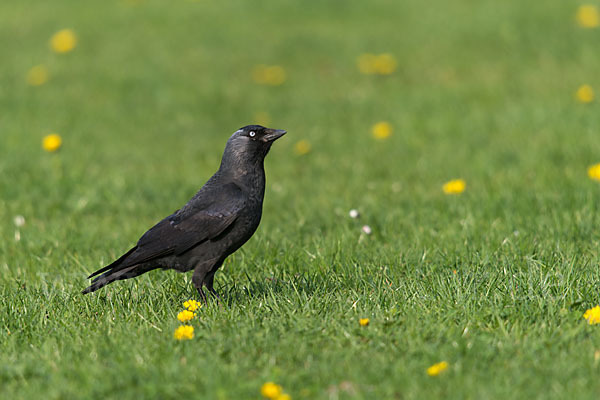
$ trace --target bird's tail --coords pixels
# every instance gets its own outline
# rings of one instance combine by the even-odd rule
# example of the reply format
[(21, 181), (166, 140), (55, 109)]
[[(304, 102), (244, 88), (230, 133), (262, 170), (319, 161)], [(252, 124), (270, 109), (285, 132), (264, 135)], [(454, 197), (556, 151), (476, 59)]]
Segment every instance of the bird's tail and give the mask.
[[(126, 260), (137, 248), (137, 245), (128, 251), (124, 254), (118, 259), (112, 263), (96, 271), (87, 277), (89, 279), (97, 275), (106, 271), (112, 270), (114, 272), (119, 269), (129, 266), (127, 265), (122, 265)], [(128, 264), (133, 265), (134, 263)]]
[(115, 281), (120, 280), (132, 278), (149, 271), (149, 269), (143, 267), (142, 265), (137, 264), (122, 269), (114, 270), (110, 270), (98, 276), (93, 280), (91, 285), (82, 291), (82, 294), (85, 294), (93, 292)]

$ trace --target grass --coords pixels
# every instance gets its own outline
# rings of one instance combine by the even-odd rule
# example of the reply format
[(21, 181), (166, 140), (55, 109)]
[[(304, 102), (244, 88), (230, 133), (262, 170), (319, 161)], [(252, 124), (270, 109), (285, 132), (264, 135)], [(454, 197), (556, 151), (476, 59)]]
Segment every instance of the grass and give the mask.
[[(599, 90), (598, 30), (578, 28), (574, 22), (576, 3), (553, 0), (539, 4), (517, 1), (390, 1), (254, 2), (118, 2), (37, 1), (0, 3), (0, 111), (0, 398), (259, 398), (262, 383), (275, 380), (295, 399), (452, 398), (597, 398), (600, 331), (583, 320), (583, 311), (599, 303), (600, 186), (586, 177), (586, 168), (600, 159), (598, 104), (578, 105), (572, 94), (584, 82)], [(209, 303), (200, 310), (193, 341), (177, 342), (172, 337), (183, 301), (196, 297), (189, 276), (167, 271), (116, 283), (91, 296), (80, 296), (88, 275), (126, 251), (148, 227), (186, 202), (216, 169), (227, 137), (261, 112), (269, 114), (272, 127), (290, 131), (273, 148), (266, 162), (268, 184), (262, 224), (253, 238), (227, 261), (214, 280), (224, 299), (222, 307)], [(356, 67), (357, 56), (364, 53), (393, 53), (399, 66), (391, 76), (362, 76)], [(252, 82), (252, 69), (258, 64), (281, 65), (288, 74), (285, 84), (273, 87)], [(74, 52), (56, 56), (47, 46), (50, 35), (63, 28), (74, 28), (80, 42)], [(23, 80), (28, 68), (45, 63), (51, 75), (45, 86), (29, 87)], [(40, 146), (43, 135), (58, 131), (65, 142), (59, 153), (45, 153)], [(467, 181), (467, 190), (459, 196), (444, 196), (440, 185), (459, 176)], [(388, 120), (395, 130), (387, 141), (375, 141), (370, 134), (372, 124)], [(444, 359), (451, 365), (443, 375), (429, 378), (425, 368)], [(294, 144), (303, 138), (313, 145), (309, 155), (294, 155)], [(17, 242), (12, 219), (18, 214), (27, 219)], [(347, 217), (353, 207), (362, 212), (359, 221)], [(361, 235), (362, 223), (372, 226), (373, 235)], [(359, 327), (358, 318), (370, 318), (370, 326)]]

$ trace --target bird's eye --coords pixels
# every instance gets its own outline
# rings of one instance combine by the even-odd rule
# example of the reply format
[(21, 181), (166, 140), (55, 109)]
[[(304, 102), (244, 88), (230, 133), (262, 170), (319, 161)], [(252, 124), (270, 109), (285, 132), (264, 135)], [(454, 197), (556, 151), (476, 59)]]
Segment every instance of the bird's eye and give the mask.
[(250, 131), (249, 134), (250, 137), (253, 137), (257, 134), (253, 131)]

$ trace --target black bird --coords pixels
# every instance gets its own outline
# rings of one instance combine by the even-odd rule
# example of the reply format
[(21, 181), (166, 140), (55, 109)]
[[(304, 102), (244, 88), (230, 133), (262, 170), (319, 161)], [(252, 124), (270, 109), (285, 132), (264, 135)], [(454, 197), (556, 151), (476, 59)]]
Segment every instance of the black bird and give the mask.
[(274, 141), (284, 135), (287, 131), (271, 129), (258, 125), (248, 125), (236, 131), (227, 142), (219, 169), (187, 204), (155, 225), (142, 236), (135, 246), (111, 264), (91, 274), (88, 279), (98, 275), (82, 293), (90, 293), (116, 280), (129, 279), (158, 268), (173, 269), (184, 272), (194, 269), (192, 281), (202, 298), (207, 300), (201, 286), (205, 285), (211, 294), (217, 296), (213, 286), (214, 275), (225, 259), (243, 245), (255, 232), (261, 219), (265, 185), (264, 159)]

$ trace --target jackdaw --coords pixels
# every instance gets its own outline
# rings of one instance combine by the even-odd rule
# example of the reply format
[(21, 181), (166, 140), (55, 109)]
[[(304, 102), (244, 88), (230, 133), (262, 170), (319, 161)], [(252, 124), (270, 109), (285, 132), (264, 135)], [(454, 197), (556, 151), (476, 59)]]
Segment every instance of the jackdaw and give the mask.
[(255, 232), (261, 219), (265, 185), (264, 159), (274, 141), (284, 135), (287, 131), (271, 129), (258, 125), (249, 125), (238, 130), (227, 141), (219, 169), (187, 204), (155, 225), (142, 236), (135, 246), (111, 264), (91, 274), (88, 279), (98, 275), (82, 293), (90, 293), (114, 281), (132, 278), (157, 268), (172, 269), (182, 272), (194, 270), (192, 281), (203, 300), (207, 300), (202, 288), (203, 284), (211, 294), (218, 297), (213, 287), (214, 275), (225, 259), (243, 245)]

